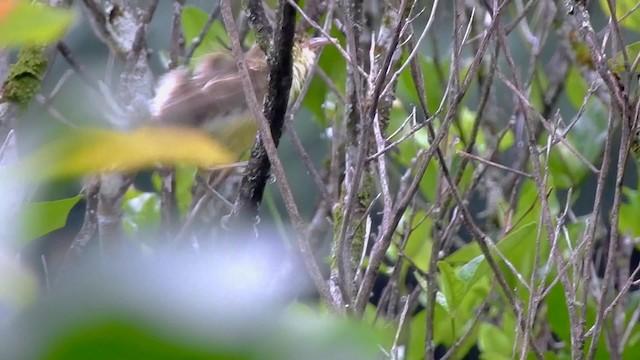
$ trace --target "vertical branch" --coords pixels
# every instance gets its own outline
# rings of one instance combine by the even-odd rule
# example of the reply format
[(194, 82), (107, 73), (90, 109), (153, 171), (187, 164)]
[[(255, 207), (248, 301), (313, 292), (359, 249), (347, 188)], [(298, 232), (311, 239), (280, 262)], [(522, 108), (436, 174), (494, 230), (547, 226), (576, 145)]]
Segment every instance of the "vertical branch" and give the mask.
[[(285, 1), (281, 1), (278, 11), (278, 30), (275, 35), (273, 50), (269, 54), (268, 59), (271, 66), (269, 76), (268, 88), (263, 110), (264, 116), (268, 119), (270, 126), (270, 132), (277, 147), (282, 134), (292, 80), (292, 51), (294, 39), (295, 23), (295, 8)], [(245, 171), (230, 217), (230, 221), (235, 221), (237, 226), (231, 226), (238, 229), (243, 228), (245, 221), (256, 218), (258, 211), (270, 173), (271, 166), (267, 152), (263, 144), (262, 136), (258, 135), (251, 151), (251, 156)]]
[[(160, 200), (160, 211), (161, 223), (167, 238), (171, 238), (173, 229), (177, 224), (179, 214), (176, 196), (176, 173), (175, 168), (161, 168), (159, 171), (161, 179)], [(173, 7), (172, 24), (170, 42), (170, 59), (169, 70), (174, 69), (179, 65), (181, 53), (184, 52), (184, 46), (182, 30), (181, 17), (185, 0), (174, 0)]]
[(352, 61), (347, 62), (346, 96), (348, 100), (344, 115), (346, 127), (345, 162), (345, 178), (342, 186), (345, 193), (344, 201), (336, 208), (334, 216), (336, 220), (334, 234), (334, 247), (333, 254), (336, 265), (332, 272), (332, 281), (336, 281), (345, 303), (350, 304), (355, 293), (352, 281), (354, 277), (352, 243), (355, 231), (353, 218), (358, 219), (365, 211), (364, 199), (359, 199), (365, 165), (364, 156), (370, 143), (369, 134), (370, 125), (366, 122), (363, 96), (365, 83), (357, 68), (362, 60), (360, 37), (363, 28), (362, 5), (362, 0), (348, 1), (343, 0), (340, 5), (345, 13), (345, 29), (347, 41), (347, 50), (349, 57)]
[[(120, 78), (119, 95), (119, 103), (127, 117), (126, 121), (127, 127), (132, 127), (148, 119), (148, 103), (152, 95), (153, 81), (153, 75), (149, 67), (146, 44), (147, 28), (152, 19), (158, 4), (158, 0), (153, 0), (146, 10), (135, 8), (130, 1), (121, 0), (111, 3), (103, 4), (95, 0), (83, 0), (88, 11), (95, 33), (104, 43), (108, 45), (111, 51), (125, 61), (125, 68)], [(102, 243), (108, 241), (113, 244), (122, 239), (122, 209), (123, 197), (132, 179), (120, 174), (103, 174), (101, 178), (101, 184), (98, 197), (97, 217), (98, 221), (98, 232)], [(135, 33), (131, 34), (131, 29), (136, 29)]]
[[(256, 39), (260, 47), (265, 54), (268, 54), (272, 46), (272, 39), (274, 39), (274, 30), (267, 17), (263, 5), (262, 0), (243, 0), (243, 8), (245, 9), (249, 23), (253, 29), (256, 35)], [(295, 27), (292, 30), (291, 35), (296, 28)]]
[[(233, 55), (236, 58), (242, 81), (244, 93), (247, 97), (247, 103), (260, 128), (260, 134), (258, 138), (264, 138), (264, 151), (267, 157), (267, 162), (273, 163), (274, 176), (279, 187), (294, 228), (297, 234), (297, 244), (306, 267), (322, 299), (328, 304), (334, 304), (321, 272), (316, 262), (306, 234), (305, 226), (296, 206), (292, 192), (289, 186), (284, 172), (284, 168), (278, 156), (276, 142), (271, 132), (272, 128), (264, 113), (260, 112), (258, 101), (255, 94), (242, 51), (240, 41), (231, 10), (230, 0), (223, 0), (221, 7), (223, 20), (231, 38)], [(283, 11), (283, 14), (288, 14), (288, 19), (281, 22), (290, 22), (289, 26), (294, 27), (295, 12)], [(241, 225), (238, 216), (243, 214), (232, 213), (230, 217), (236, 226)], [(265, 109), (265, 113), (276, 116), (284, 117), (285, 112), (277, 113)], [(279, 85), (289, 89), (291, 85), (290, 77), (289, 82)], [(270, 91), (277, 91), (278, 85), (273, 83), (274, 87), (269, 87)], [(260, 139), (253, 148), (262, 148)], [(276, 82), (278, 78), (270, 77), (269, 83)], [(289, 5), (283, 0), (280, 5), (285, 8)], [(288, 35), (282, 34), (281, 36), (294, 36), (290, 32)], [(272, 103), (267, 102), (264, 107), (268, 107)], [(281, 25), (281, 29), (288, 26)], [(280, 55), (274, 50), (275, 55)], [(292, 69), (289, 68), (289, 75)]]
[(181, 56), (184, 56), (184, 44), (184, 35), (182, 32), (182, 27), (181, 18), (185, 0), (174, 0), (173, 5), (172, 26), (171, 30), (170, 49), (170, 61), (169, 68), (171, 69), (176, 68), (179, 64)]
[[(382, 23), (376, 43), (372, 45), (371, 58), (371, 74), (377, 74), (376, 77), (370, 77), (368, 98), (372, 100), (372, 106), (369, 110), (368, 116), (372, 116), (374, 141), (377, 151), (382, 151), (386, 145), (385, 135), (390, 120), (392, 104), (396, 96), (397, 77), (387, 75), (392, 71), (397, 71), (400, 66), (400, 59), (402, 52), (398, 47), (401, 37), (405, 37), (405, 23), (410, 17), (415, 0), (410, 7), (407, 0), (389, 3), (385, 9)], [(386, 156), (383, 155), (377, 158), (377, 177), (380, 185), (383, 202), (382, 221), (381, 228), (388, 228), (392, 222), (393, 200), (390, 185), (390, 180)], [(359, 244), (355, 244), (352, 248), (353, 256), (362, 253), (363, 247)], [(375, 57), (375, 49), (386, 49), (385, 57)], [(373, 167), (369, 167), (366, 176), (375, 177)], [(372, 190), (362, 189), (369, 192), (370, 197)]]

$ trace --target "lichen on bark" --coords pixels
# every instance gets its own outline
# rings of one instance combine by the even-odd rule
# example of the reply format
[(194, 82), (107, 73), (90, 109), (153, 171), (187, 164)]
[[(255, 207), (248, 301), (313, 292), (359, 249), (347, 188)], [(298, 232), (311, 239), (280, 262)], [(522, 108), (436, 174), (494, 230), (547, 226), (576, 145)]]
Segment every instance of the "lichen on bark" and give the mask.
[(6, 102), (11, 101), (21, 105), (27, 105), (40, 89), (41, 81), (46, 71), (48, 63), (48, 59), (45, 53), (45, 47), (40, 45), (29, 45), (22, 48), (19, 53), (17, 60), (11, 67), (8, 75), (2, 87), (2, 94), (0, 102)]

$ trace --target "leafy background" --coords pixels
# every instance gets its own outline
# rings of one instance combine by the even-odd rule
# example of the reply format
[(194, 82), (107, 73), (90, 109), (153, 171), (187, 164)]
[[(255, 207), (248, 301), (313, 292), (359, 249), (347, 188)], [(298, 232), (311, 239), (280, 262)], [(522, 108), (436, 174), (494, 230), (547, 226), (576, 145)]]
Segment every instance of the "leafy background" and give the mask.
[[(151, 162), (141, 157), (117, 156), (116, 147), (125, 155), (140, 153), (135, 146), (158, 147), (153, 153), (170, 163), (180, 163), (186, 177), (221, 153), (214, 142), (194, 134), (171, 138), (171, 147), (161, 132), (139, 138), (118, 132), (91, 131), (79, 137), (70, 135), (67, 127), (53, 120), (43, 108), (35, 104), (27, 110), (17, 132), (26, 161), (2, 171), (3, 192), (9, 193), (15, 182), (34, 181), (32, 173), (42, 171), (35, 181), (39, 186), (31, 201), (16, 214), (2, 207), (17, 229), (6, 233), (6, 249), (0, 253), (0, 323), (3, 333), (0, 354), (5, 359), (48, 359), (177, 358), (186, 359), (327, 358), (356, 359), (393, 357), (388, 350), (404, 343), (406, 359), (423, 358), (426, 319), (424, 294), (420, 294), (420, 305), (409, 315), (406, 327), (377, 318), (375, 298), (359, 320), (347, 319), (319, 304), (313, 294), (291, 305), (287, 283), (266, 291), (276, 267), (266, 249), (220, 251), (210, 258), (177, 257), (167, 254), (153, 258), (115, 257), (106, 262), (99, 255), (87, 257), (84, 267), (62, 270), (56, 285), (39, 283), (43, 276), (9, 254), (16, 248), (33, 255), (78, 231), (85, 200), (77, 195), (82, 183), (76, 177), (122, 163), (136, 169)], [(515, 357), (517, 319), (505, 307), (504, 294), (497, 290), (492, 272), (476, 243), (468, 242), (439, 258), (433, 340), (438, 354), (462, 340), (454, 357), (477, 357), (485, 359), (509, 359)], [(526, 279), (544, 271), (550, 280), (556, 276), (556, 269), (533, 268), (535, 255), (548, 259), (551, 250), (545, 241), (537, 247), (537, 238), (547, 236), (539, 224), (542, 212), (533, 180), (524, 180), (520, 186), (516, 208), (509, 223), (505, 219), (506, 201), (500, 198), (495, 207), (493, 236), (504, 259), (499, 264), (516, 295), (526, 304), (530, 296), (515, 273)], [(78, 11), (32, 7), (16, 0), (0, 7), (0, 44), (14, 48), (33, 41), (49, 43), (63, 36), (93, 73), (104, 71), (107, 50), (96, 42)], [(560, 247), (565, 254), (574, 250), (584, 230), (595, 187), (595, 175), (562, 143), (548, 153), (550, 205), (554, 218), (561, 215), (570, 188), (575, 216), (568, 224)], [(389, 264), (399, 263), (401, 286), (418, 285), (426, 288), (425, 272), (431, 259), (433, 220), (418, 207), (405, 213), (400, 226), (412, 229), (404, 247), (393, 246), (388, 253)], [(315, 79), (296, 124), (318, 165), (331, 144), (325, 133), (331, 100), (323, 83)], [(539, 332), (564, 345), (544, 352), (545, 359), (571, 359), (568, 304), (560, 284), (551, 285), (538, 315)], [(600, 162), (606, 134), (607, 109), (593, 98), (585, 102), (583, 117), (568, 134), (567, 141), (591, 164)], [(141, 234), (159, 223), (158, 195), (132, 190), (125, 199), (125, 223), (130, 234)], [(82, 80), (72, 77), (55, 101), (80, 126), (100, 125), (95, 108), (82, 90)], [(618, 229), (609, 229), (631, 237), (640, 236), (639, 214), (640, 204), (635, 166), (630, 163)], [(309, 190), (309, 179), (286, 139), (280, 149), (299, 204), (307, 217), (311, 214), (317, 194)], [(570, 120), (582, 106), (588, 87), (575, 63), (566, 81), (559, 114)], [(399, 102), (392, 108), (391, 129), (400, 128), (417, 100), (411, 75), (405, 71), (398, 84)], [(631, 324), (622, 356), (629, 359), (640, 353), (640, 330), (632, 317), (638, 307), (638, 291), (634, 287), (626, 297), (621, 319)], [(449, 142), (456, 151), (464, 148), (452, 140), (470, 135), (478, 100), (470, 94), (460, 111), (459, 126), (452, 128)], [(409, 167), (416, 152), (429, 146), (425, 129), (397, 147), (391, 158), (400, 166)], [(191, 39), (208, 19), (206, 1), (194, 1), (182, 14), (185, 37)], [(161, 6), (150, 30), (149, 47), (165, 49), (171, 8)], [(448, 76), (449, 64), (434, 62), (433, 52), (451, 50), (441, 41), (439, 46), (425, 48), (419, 58), (425, 74), (441, 73), (441, 79)], [(327, 48), (319, 65), (344, 88), (345, 63), (335, 50)], [(430, 202), (436, 200), (438, 165), (430, 164), (420, 186), (420, 196)], [(277, 224), (283, 213), (281, 200), (271, 184), (263, 222)], [(424, 78), (427, 87), (429, 110), (434, 113), (445, 89), (436, 75)], [(504, 161), (513, 157), (522, 135), (510, 129), (498, 144)], [(221, 22), (217, 20), (195, 57), (217, 48), (217, 38), (226, 39)], [(477, 152), (484, 157), (497, 138), (486, 128), (477, 137)], [(42, 87), (47, 94), (67, 67), (62, 61), (56, 61)], [(621, 22), (630, 39), (638, 38), (640, 12)], [(588, 328), (595, 320), (597, 303), (584, 304)], [(604, 209), (611, 209), (614, 176), (608, 176), (611, 184), (605, 192)], [(603, 334), (593, 358), (609, 358)], [(530, 100), (540, 107), (542, 89), (533, 87)], [(188, 182), (184, 182), (179, 203), (188, 204)], [(631, 1), (618, 1), (620, 16), (633, 6)], [(161, 49), (155, 58), (156, 73), (161, 73), (163, 53)], [(470, 187), (472, 171), (466, 172), (459, 188)], [(95, 160), (97, 150), (112, 154), (96, 156), (105, 162), (83, 161), (83, 154)], [(435, 25), (442, 34), (450, 33), (443, 18)], [(491, 109), (497, 119), (508, 113), (506, 109)], [(613, 69), (619, 69), (619, 55), (611, 54)], [(628, 47), (631, 59), (639, 53), (634, 43)], [(593, 24), (603, 26), (607, 11), (602, 18), (595, 17)], [(495, 97), (512, 101), (505, 89)], [(392, 265), (382, 271), (382, 279), (391, 275)], [(546, 75), (540, 70), (536, 75), (542, 85)], [(184, 148), (183, 155), (163, 148)], [(307, 280), (301, 277), (295, 285), (304, 288)], [(454, 169), (461, 159), (453, 158), (450, 166)], [(523, 44), (513, 39), (514, 52)], [(42, 27), (20, 27), (28, 22)], [(487, 315), (476, 322), (479, 311)], [(477, 198), (472, 206), (482, 206)], [(507, 122), (496, 120), (496, 127)]]

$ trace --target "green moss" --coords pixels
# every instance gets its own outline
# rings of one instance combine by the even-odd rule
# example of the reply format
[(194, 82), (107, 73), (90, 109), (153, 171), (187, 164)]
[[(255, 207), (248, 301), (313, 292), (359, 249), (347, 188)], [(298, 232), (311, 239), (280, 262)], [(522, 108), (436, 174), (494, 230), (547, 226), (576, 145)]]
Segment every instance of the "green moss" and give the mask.
[[(365, 242), (365, 228), (363, 218), (366, 209), (371, 202), (374, 184), (374, 180), (370, 171), (366, 171), (364, 175), (362, 184), (357, 195), (357, 201), (350, 221), (355, 227), (350, 230), (352, 234), (351, 239), (351, 269), (354, 273), (357, 269)], [(342, 202), (333, 207), (334, 232), (332, 249), (331, 268), (337, 270), (337, 265), (336, 260), (339, 236), (339, 233), (344, 221), (343, 214), (345, 204)], [(342, 193), (347, 193), (343, 183)]]
[(23, 47), (20, 51), (16, 63), (12, 65), (7, 78), (3, 84), (2, 93), (2, 101), (12, 101), (25, 106), (36, 95), (40, 88), (41, 80), (45, 73), (48, 64), (48, 60), (43, 46), (32, 45)]
[[(364, 214), (372, 199), (373, 190), (374, 186), (374, 182), (371, 171), (364, 170), (366, 171), (363, 177), (363, 181), (358, 193), (358, 202), (356, 211), (357, 219), (363, 219)], [(360, 221), (359, 225), (354, 229), (354, 233), (352, 245), (352, 269), (357, 270), (364, 245), (366, 232), (365, 230), (364, 221)]]

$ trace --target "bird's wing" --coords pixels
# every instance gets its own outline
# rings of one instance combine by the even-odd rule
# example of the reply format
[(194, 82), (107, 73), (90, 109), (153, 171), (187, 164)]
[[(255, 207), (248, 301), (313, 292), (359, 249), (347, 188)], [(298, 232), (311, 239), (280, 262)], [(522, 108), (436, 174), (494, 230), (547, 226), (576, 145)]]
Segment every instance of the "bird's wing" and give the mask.
[[(152, 114), (155, 121), (171, 124), (186, 124), (194, 126), (199, 126), (204, 122), (212, 119), (229, 117), (234, 111), (248, 109), (241, 78), (237, 72), (218, 76), (205, 82), (203, 78), (192, 77), (187, 79), (183, 73), (174, 73), (177, 69), (165, 75), (165, 80), (161, 80), (156, 96), (152, 105)], [(263, 100), (266, 89), (267, 75), (263, 68), (258, 71), (250, 69), (250, 74), (255, 92), (259, 102)]]
[[(238, 108), (248, 108), (242, 80), (242, 75), (235, 71), (234, 73), (212, 79), (202, 85), (202, 91), (211, 102), (211, 111), (218, 115), (224, 116)], [(265, 94), (267, 82), (267, 71), (263, 67), (256, 70), (253, 68), (249, 68), (249, 73), (255, 94), (257, 99), (261, 103)]]

